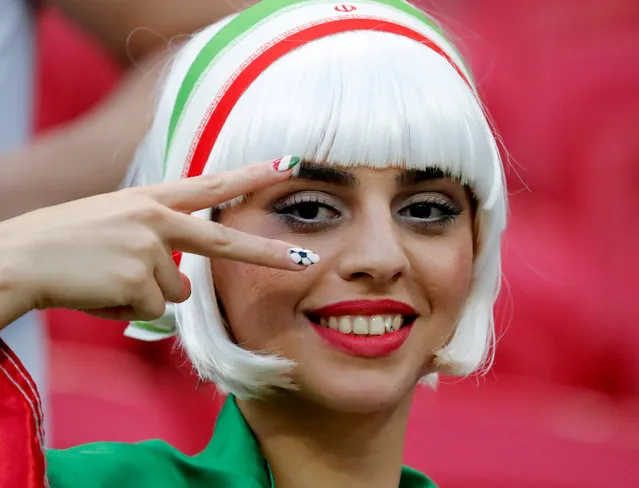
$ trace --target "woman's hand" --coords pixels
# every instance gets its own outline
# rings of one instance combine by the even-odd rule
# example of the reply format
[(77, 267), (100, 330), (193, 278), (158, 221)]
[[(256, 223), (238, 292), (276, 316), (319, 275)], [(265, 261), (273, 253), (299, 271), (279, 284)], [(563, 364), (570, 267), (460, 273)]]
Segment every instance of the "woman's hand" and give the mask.
[(0, 305), (14, 307), (13, 313), (6, 310), (0, 314), (0, 328), (28, 309), (63, 308), (82, 310), (97, 316), (118, 320), (153, 320), (164, 314), (166, 301), (180, 303), (190, 296), (190, 281), (180, 273), (172, 258), (174, 250), (216, 258), (229, 259), (294, 271), (305, 269), (304, 265), (296, 264), (289, 258), (291, 244), (249, 235), (213, 222), (190, 216), (191, 212), (216, 206), (231, 199), (283, 181), (290, 177), (299, 159), (289, 157), (275, 162), (259, 163), (226, 173), (183, 180), (173, 183), (127, 189), (43, 209), (0, 223), (0, 293), (9, 293), (11, 299), (0, 300)]

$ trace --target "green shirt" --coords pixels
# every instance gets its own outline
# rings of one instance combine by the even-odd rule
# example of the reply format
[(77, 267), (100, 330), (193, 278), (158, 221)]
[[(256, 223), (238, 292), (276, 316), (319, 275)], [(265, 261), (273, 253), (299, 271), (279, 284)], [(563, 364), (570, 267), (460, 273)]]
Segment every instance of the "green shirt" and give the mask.
[[(47, 469), (51, 488), (253, 488), (274, 488), (268, 465), (250, 429), (238, 408), (234, 397), (229, 396), (218, 418), (213, 438), (202, 452), (194, 456), (187, 456), (162, 441), (155, 440), (134, 444), (112, 443), (96, 443), (63, 450), (48, 450), (47, 455)], [(417, 471), (404, 467), (401, 474), (400, 488), (436, 488), (432, 481)]]

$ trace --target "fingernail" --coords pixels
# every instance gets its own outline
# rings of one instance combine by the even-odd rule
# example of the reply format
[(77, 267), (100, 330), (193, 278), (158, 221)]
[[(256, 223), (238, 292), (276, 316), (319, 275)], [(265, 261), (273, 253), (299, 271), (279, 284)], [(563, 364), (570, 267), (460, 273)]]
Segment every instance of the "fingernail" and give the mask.
[(284, 156), (284, 157), (277, 159), (272, 164), (275, 170), (281, 172), (285, 172), (297, 166), (301, 162), (301, 158), (296, 156)]
[(318, 255), (312, 251), (300, 248), (290, 248), (289, 251), (289, 258), (296, 264), (308, 266), (318, 263), (320, 259), (319, 255)]

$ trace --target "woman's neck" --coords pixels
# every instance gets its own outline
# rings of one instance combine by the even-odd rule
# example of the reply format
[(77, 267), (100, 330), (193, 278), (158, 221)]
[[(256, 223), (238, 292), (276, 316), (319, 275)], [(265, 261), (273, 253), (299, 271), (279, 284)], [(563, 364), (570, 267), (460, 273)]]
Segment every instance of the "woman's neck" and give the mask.
[(238, 405), (257, 438), (265, 457), (268, 461), (278, 488), (317, 488), (321, 487), (376, 488), (396, 488), (400, 481), (404, 441), (412, 393), (391, 410), (369, 414), (345, 414), (321, 407), (293, 395), (287, 395), (265, 401), (256, 400), (238, 401)]

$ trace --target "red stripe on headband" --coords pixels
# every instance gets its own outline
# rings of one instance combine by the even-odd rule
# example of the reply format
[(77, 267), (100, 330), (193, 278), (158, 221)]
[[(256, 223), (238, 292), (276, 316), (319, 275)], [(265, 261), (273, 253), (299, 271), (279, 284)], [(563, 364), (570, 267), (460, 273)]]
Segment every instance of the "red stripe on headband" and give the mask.
[(198, 141), (191, 161), (186, 172), (187, 177), (200, 176), (203, 172), (213, 147), (231, 111), (241, 96), (262, 72), (266, 70), (271, 64), (281, 57), (300, 46), (317, 39), (341, 32), (359, 30), (372, 30), (397, 34), (421, 42), (446, 59), (466, 82), (470, 85), (465, 76), (448, 55), (430, 39), (419, 33), (407, 27), (389, 22), (373, 19), (340, 19), (317, 25), (308, 28), (294, 33), (280, 40), (258, 56), (240, 73), (221, 98), (217, 106), (207, 121)]
[[(305, 44), (323, 37), (343, 32), (363, 30), (392, 33), (412, 39), (425, 45), (447, 60), (464, 80), (472, 89), (472, 85), (454, 61), (440, 47), (427, 37), (411, 28), (384, 20), (359, 18), (355, 19), (337, 19), (303, 29), (279, 40), (259, 55), (248, 65), (244, 69), (230, 85), (207, 120), (198, 140), (190, 162), (186, 161), (184, 174), (188, 178), (202, 175), (213, 147), (231, 111), (239, 99), (257, 77), (279, 58)], [(173, 256), (175, 262), (179, 265), (181, 258), (181, 253), (175, 252)]]

